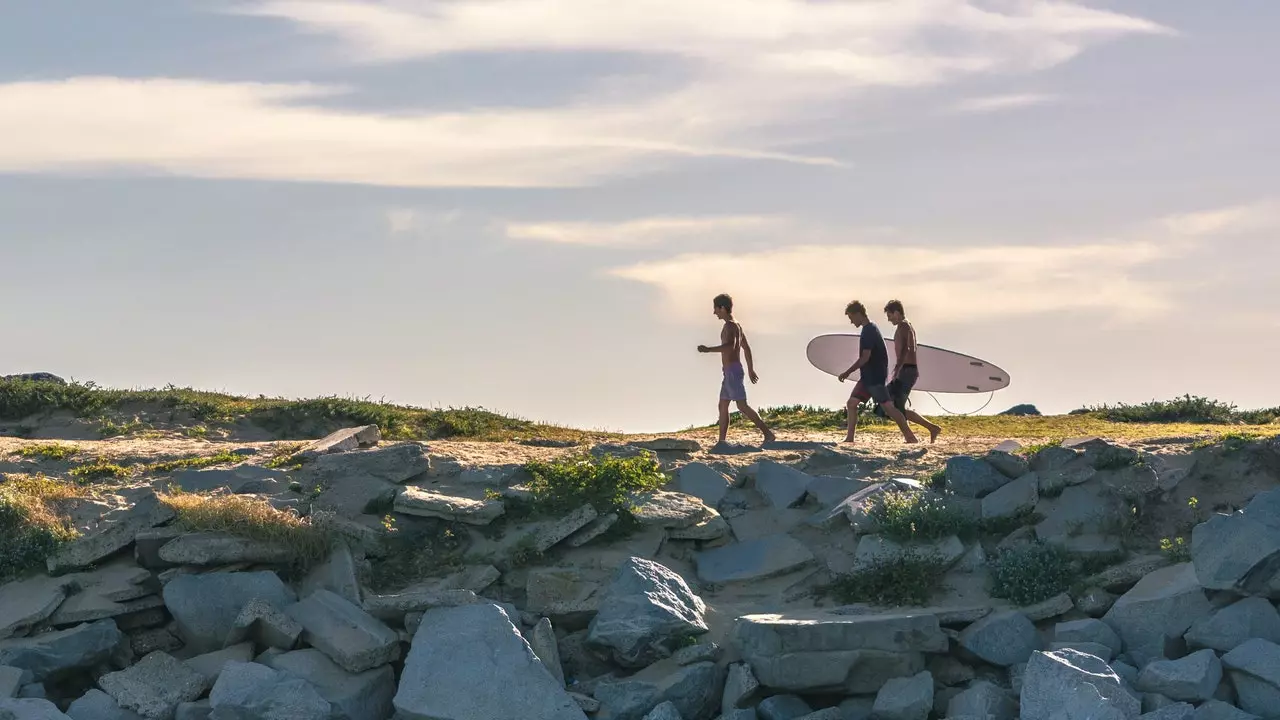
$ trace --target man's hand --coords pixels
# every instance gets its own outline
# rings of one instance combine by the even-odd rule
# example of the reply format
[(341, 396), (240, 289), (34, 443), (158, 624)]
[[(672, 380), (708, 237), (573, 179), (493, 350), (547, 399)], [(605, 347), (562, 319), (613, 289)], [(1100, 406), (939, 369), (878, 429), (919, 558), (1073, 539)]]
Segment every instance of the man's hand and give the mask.
[(704, 345), (699, 345), (697, 348), (698, 352), (703, 353), (709, 352), (708, 351), (708, 347)]
[(850, 371), (846, 371), (838, 376), (838, 380), (841, 382), (845, 382), (851, 373)]
[(749, 377), (750, 381), (754, 384), (758, 383), (759, 378), (756, 372), (753, 370), (749, 372)]

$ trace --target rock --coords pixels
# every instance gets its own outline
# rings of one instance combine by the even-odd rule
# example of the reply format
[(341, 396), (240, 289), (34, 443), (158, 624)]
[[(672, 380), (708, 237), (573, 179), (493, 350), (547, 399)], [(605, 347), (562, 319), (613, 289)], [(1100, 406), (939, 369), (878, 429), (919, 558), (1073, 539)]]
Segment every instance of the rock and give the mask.
[(1002, 415), (1025, 416), (1035, 416), (1041, 414), (1035, 406), (1031, 404), (1018, 404), (998, 414)]
[(480, 598), (472, 590), (445, 590), (409, 589), (401, 593), (390, 595), (368, 595), (363, 602), (364, 611), (376, 618), (385, 622), (401, 622), (408, 613), (419, 612), (438, 607), (450, 607), (481, 602)]
[(975, 679), (975, 673), (972, 667), (949, 655), (938, 655), (929, 658), (927, 669), (939, 685), (948, 686), (966, 685)]
[(1103, 588), (1110, 591), (1126, 591), (1130, 589), (1144, 578), (1157, 570), (1170, 566), (1168, 559), (1161, 555), (1136, 555), (1088, 579), (1089, 583)]
[(15, 374), (0, 377), (0, 380), (15, 382), (42, 382), (51, 383), (59, 385), (67, 385), (66, 381), (60, 377), (51, 373), (42, 371), (40, 372)]
[(332, 545), (325, 562), (312, 568), (302, 582), (299, 593), (304, 597), (319, 589), (328, 590), (357, 605), (362, 604), (362, 597), (355, 560), (349, 544), (345, 540), (338, 539)]
[(1177, 701), (1200, 702), (1212, 699), (1222, 679), (1222, 664), (1212, 649), (1203, 649), (1178, 660), (1157, 661), (1146, 665), (1141, 671), (1136, 686), (1139, 691), (1160, 694)]
[(344, 518), (357, 518), (366, 514), (380, 516), (384, 515), (388, 506), (394, 506), (395, 499), (402, 489), (399, 485), (380, 478), (361, 476), (350, 478), (335, 479), (328, 485), (321, 484), (313, 486), (321, 492), (311, 501), (313, 510), (331, 512)]
[(99, 680), (100, 687), (113, 698), (121, 708), (131, 710), (151, 720), (172, 720), (179, 703), (196, 701), (208, 688), (205, 677), (166, 653), (154, 652), (144, 657), (141, 661), (125, 670), (104, 675)]
[(854, 570), (867, 569), (881, 563), (895, 561), (911, 553), (936, 557), (947, 567), (955, 564), (965, 553), (965, 545), (954, 535), (932, 542), (921, 542), (902, 544), (880, 535), (866, 535), (859, 540), (854, 559)]
[(1020, 612), (1033, 622), (1038, 622), (1066, 614), (1074, 609), (1074, 604), (1070, 596), (1065, 592), (1035, 604), (1018, 608)]
[(984, 458), (991, 466), (1011, 480), (1020, 478), (1031, 472), (1029, 461), (1025, 458), (1007, 451), (992, 449)]
[(244, 607), (234, 623), (224, 643), (228, 647), (240, 644), (246, 640), (252, 640), (256, 645), (288, 651), (295, 647), (303, 631), (303, 627), (297, 622), (270, 603), (260, 598), (253, 598)]
[(97, 689), (90, 689), (82, 696), (71, 703), (67, 710), (66, 715), (74, 720), (141, 720), (141, 716), (130, 710), (122, 709), (113, 697)]
[(722, 654), (722, 648), (714, 642), (706, 642), (684, 647), (673, 653), (672, 658), (678, 665), (684, 666), (707, 661), (715, 662), (719, 660)]
[(394, 510), (399, 513), (447, 520), (475, 525), (487, 525), (505, 513), (505, 507), (502, 501), (494, 499), (474, 499), (442, 494), (415, 487), (408, 487), (395, 499)]
[(757, 715), (763, 720), (795, 720), (812, 712), (812, 708), (799, 696), (784, 694), (772, 696), (762, 701), (756, 708)]
[(163, 589), (164, 603), (177, 623), (180, 636), (194, 652), (211, 652), (222, 648), (244, 606), (257, 597), (277, 607), (287, 606), (296, 601), (296, 595), (272, 571), (251, 572), (217, 572), (181, 575), (170, 581)]
[(812, 498), (820, 507), (827, 508), (834, 507), (853, 494), (871, 485), (871, 483), (863, 480), (835, 476), (817, 475), (809, 485), (806, 492), (808, 498)]
[(249, 662), (253, 660), (255, 649), (253, 643), (242, 643), (218, 651), (197, 656), (186, 660), (185, 665), (205, 678), (206, 687), (212, 687), (215, 683), (228, 662)]
[(676, 643), (685, 638), (706, 633), (708, 628), (703, 617), (707, 607), (678, 574), (659, 564), (639, 557), (630, 557), (620, 568), (602, 598), (599, 611), (588, 628), (588, 642), (592, 645), (609, 651), (618, 664), (628, 667), (643, 667), (672, 652)]
[(567, 545), (575, 548), (585, 545), (607, 533), (619, 521), (619, 515), (614, 512), (607, 515), (598, 517), (576, 532), (565, 541)]
[(68, 581), (78, 586), (78, 590), (69, 596), (48, 619), (49, 624), (62, 627), (114, 617), (162, 606), (161, 602), (151, 594), (154, 586), (150, 572), (127, 561), (107, 565), (96, 571), (62, 576)]
[(329, 486), (342, 482), (360, 482), (370, 478), (400, 484), (428, 472), (431, 464), (425, 446), (415, 442), (405, 442), (369, 450), (359, 450), (319, 456), (305, 466), (300, 480), (306, 485), (312, 483)]
[(710, 517), (713, 511), (696, 497), (682, 493), (658, 490), (632, 494), (629, 498), (632, 516), (642, 525), (648, 527), (670, 529), (681, 529), (695, 526)]
[(60, 712), (54, 704), (44, 699), (25, 698), (21, 699), (6, 699), (0, 698), (0, 719), (7, 720), (69, 720), (69, 716)]
[(1083, 484), (1093, 479), (1098, 473), (1095, 469), (1087, 465), (1070, 465), (1053, 470), (1036, 471), (1039, 494), (1045, 497), (1057, 497), (1069, 487)]
[(175, 720), (209, 720), (212, 712), (212, 708), (208, 699), (204, 699), (193, 703), (181, 703), (178, 707), (175, 714)]
[(0, 665), (0, 699), (4, 699), (16, 697), (22, 685), (26, 683), (30, 677), (29, 671), (18, 668), (5, 665)]
[(1029, 460), (1031, 469), (1041, 473), (1062, 468), (1077, 460), (1081, 456), (1075, 450), (1058, 445), (1046, 447), (1035, 453)]
[(1201, 705), (1192, 716), (1194, 720), (1260, 720), (1260, 716), (1250, 714), (1227, 703), (1215, 700), (1211, 700)]
[(724, 518), (714, 511), (712, 516), (696, 525), (686, 528), (668, 530), (668, 536), (672, 539), (695, 540), (701, 540), (705, 541), (718, 539), (730, 534), (731, 528)]
[(1044, 519), (1036, 525), (1037, 536), (1044, 541), (1059, 545), (1069, 544), (1073, 539), (1082, 535), (1111, 535), (1125, 520), (1131, 508), (1119, 498), (1096, 485), (1068, 486), (1058, 498), (1042, 500), (1035, 509)]
[(394, 709), (392, 701), (396, 691), (395, 673), (389, 664), (357, 674), (347, 673), (318, 650), (306, 649), (281, 654), (270, 659), (265, 663), (270, 667), (306, 681), (316, 689), (321, 697), (332, 706), (334, 720), (384, 720), (392, 715)]
[(540, 554), (546, 552), (597, 518), (597, 510), (590, 504), (585, 504), (576, 510), (563, 517), (540, 528), (533, 536), (533, 549)]
[(170, 487), (176, 487), (186, 492), (202, 494), (207, 494), (224, 489), (237, 494), (254, 487), (288, 485), (288, 474), (282, 471), (253, 465), (242, 465), (230, 468), (185, 469), (174, 472), (164, 483)]
[(772, 507), (780, 509), (796, 506), (801, 502), (814, 478), (807, 474), (789, 466), (767, 459), (760, 461), (755, 474), (755, 488)]
[(872, 713), (873, 720), (927, 720), (934, 703), (934, 682), (927, 670), (909, 678), (898, 678), (890, 679), (877, 694)]
[[(583, 712), (541, 662), (521, 636), (506, 612), (496, 605), (477, 604), (450, 608), (438, 608), (427, 611), (412, 644), (394, 702), (396, 713), (405, 720), (493, 720), (499, 718), (544, 718), (548, 720), (586, 720)], [(502, 688), (503, 692), (477, 692), (478, 688)]]
[(674, 489), (682, 493), (699, 498), (707, 507), (716, 508), (723, 499), (734, 483), (728, 476), (703, 463), (690, 463), (683, 466), (677, 474), (674, 484)]
[(1034, 509), (1039, 499), (1039, 477), (1034, 474), (1027, 474), (1000, 487), (982, 499), (982, 519), (1010, 518)]
[(981, 498), (993, 492), (1008, 482), (1009, 478), (998, 472), (992, 465), (981, 459), (965, 456), (954, 456), (948, 459), (945, 468), (945, 484), (947, 489), (953, 493), (962, 497)]
[(565, 684), (564, 670), (561, 664), (557, 639), (551, 621), (547, 618), (542, 618), (536, 625), (524, 634), (525, 638), (536, 655), (561, 685)]
[(1029, 660), (1023, 677), (1020, 704), (1020, 716), (1022, 720), (1046, 720), (1095, 718), (1109, 720), (1132, 720), (1141, 714), (1141, 702), (1123, 687), (1119, 676), (1099, 658), (1069, 650), (1052, 652), (1035, 652)]
[(38, 576), (28, 579), (10, 583), (0, 586), (0, 640), (10, 637), (47, 619), (57, 610), (75, 586), (72, 578)]
[(1100, 618), (1112, 607), (1118, 598), (1113, 594), (1095, 586), (1085, 590), (1080, 596), (1075, 599), (1075, 605), (1077, 610), (1093, 618)]
[(332, 706), (320, 696), (316, 688), (304, 680), (257, 663), (229, 662), (210, 693), (211, 720), (328, 720), (332, 715)]
[(301, 601), (286, 608), (285, 613), (303, 627), (302, 639), (310, 646), (322, 651), (341, 667), (351, 673), (359, 673), (400, 659), (399, 636), (386, 625), (347, 600), (329, 591), (319, 590)]
[(701, 581), (719, 584), (767, 579), (807, 566), (815, 562), (815, 556), (802, 544), (787, 534), (778, 534), (695, 553), (694, 560), (698, 577)]
[(1280, 704), (1280, 645), (1261, 639), (1250, 639), (1225, 655), (1220, 662), (1228, 671), (1239, 697), (1239, 707), (1249, 713), (1263, 717), (1274, 717)]
[(1101, 644), (1081, 641), (1073, 641), (1071, 642), (1052, 642), (1047, 649), (1051, 651), (1056, 651), (1068, 649), (1097, 657), (1108, 663), (1112, 662), (1117, 655), (1110, 647)]
[(1210, 614), (1213, 610), (1197, 581), (1195, 570), (1189, 562), (1160, 569), (1146, 576), (1118, 600), (1102, 619), (1120, 635), (1129, 656), (1140, 666), (1164, 657), (1167, 640), (1181, 637), (1194, 622)]
[(346, 428), (338, 430), (319, 440), (314, 441), (295, 453), (294, 457), (302, 459), (313, 459), (323, 454), (347, 452), (353, 450), (375, 446), (380, 442), (382, 438), (379, 427), (375, 424), (366, 426)]
[(1249, 597), (1240, 600), (1194, 622), (1184, 637), (1191, 649), (1209, 648), (1225, 653), (1233, 650), (1248, 639), (1257, 638), (1280, 644), (1280, 615), (1269, 601), (1260, 597)]
[(710, 717), (722, 693), (722, 676), (714, 663), (700, 663), (672, 670), (668, 663), (658, 663), (624, 680), (603, 681), (595, 688), (595, 698), (601, 702), (602, 710), (597, 716), (597, 720), (642, 720), (644, 715), (663, 702), (671, 702), (683, 717), (692, 719)]
[(875, 693), (889, 678), (914, 676), (925, 668), (923, 653), (945, 653), (949, 645), (948, 637), (941, 629), (936, 614), (906, 611), (872, 615), (843, 615), (821, 611), (737, 617), (732, 630), (732, 640), (743, 660), (749, 664), (762, 685), (774, 690), (798, 692)]
[(948, 702), (946, 717), (950, 718), (967, 717), (987, 718), (989, 720), (1014, 720), (1018, 715), (1018, 705), (1006, 690), (986, 681), (979, 681), (972, 684), (969, 688), (958, 694)]
[(668, 701), (657, 706), (649, 713), (645, 715), (644, 720), (683, 720), (678, 708), (672, 702)]
[(1192, 534), (1191, 555), (1199, 581), (1205, 589), (1231, 590), (1243, 595), (1256, 595), (1264, 593), (1280, 568), (1280, 489), (1257, 493), (1243, 511), (1228, 515), (1217, 514), (1194, 528)]
[(1055, 627), (1054, 634), (1054, 641), (1062, 643), (1090, 643), (1106, 646), (1110, 651), (1112, 657), (1117, 655), (1124, 649), (1121, 639), (1110, 626), (1100, 620), (1092, 619), (1078, 620), (1058, 623)]
[(71, 670), (91, 667), (110, 659), (125, 639), (112, 619), (107, 619), (77, 626), (67, 630), (46, 633), (29, 638), (0, 641), (0, 666), (9, 666), (30, 672), (34, 682)]
[(556, 623), (562, 618), (582, 619), (597, 612), (606, 590), (600, 577), (576, 568), (535, 568), (528, 572), (526, 587), (527, 610), (549, 617)]
[(729, 665), (722, 695), (721, 711), (723, 715), (728, 715), (735, 710), (749, 707), (754, 704), (760, 691), (760, 684), (753, 673), (749, 664), (738, 662)]
[(91, 566), (127, 547), (139, 532), (169, 521), (174, 517), (174, 510), (160, 501), (153, 491), (149, 490), (136, 499), (133, 505), (104, 515), (97, 526), (63, 546), (58, 552), (47, 559), (47, 566), (50, 574), (55, 575)]
[(1033, 653), (1040, 649), (1040, 639), (1035, 627), (1025, 615), (1016, 611), (1002, 611), (987, 616), (969, 626), (960, 634), (959, 643), (963, 648), (982, 660), (995, 665), (1005, 667), (1029, 661)]
[(1196, 707), (1188, 703), (1174, 703), (1153, 711), (1144, 713), (1141, 717), (1144, 720), (1190, 720), (1195, 716)]
[(183, 647), (183, 642), (163, 627), (135, 633), (130, 639), (130, 645), (135, 656), (142, 657), (157, 651), (169, 653), (175, 652)]
[(631, 443), (636, 447), (657, 452), (682, 452), (689, 453), (701, 451), (701, 445), (696, 440), (679, 438), (657, 438), (646, 441), (639, 441)]
[(201, 566), (243, 563), (265, 564), (286, 563), (294, 558), (295, 554), (288, 546), (219, 533), (192, 533), (183, 535), (165, 544), (159, 551), (161, 559), (174, 565), (190, 565)]

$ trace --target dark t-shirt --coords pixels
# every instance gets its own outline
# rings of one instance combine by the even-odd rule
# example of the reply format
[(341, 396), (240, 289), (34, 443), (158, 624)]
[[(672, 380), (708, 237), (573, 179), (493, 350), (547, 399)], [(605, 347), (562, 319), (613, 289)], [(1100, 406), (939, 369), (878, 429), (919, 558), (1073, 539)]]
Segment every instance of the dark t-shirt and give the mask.
[(874, 322), (868, 322), (860, 330), (860, 353), (865, 350), (871, 350), (870, 360), (860, 370), (860, 379), (866, 385), (881, 385), (887, 383), (888, 367), (888, 356), (883, 337), (879, 329)]

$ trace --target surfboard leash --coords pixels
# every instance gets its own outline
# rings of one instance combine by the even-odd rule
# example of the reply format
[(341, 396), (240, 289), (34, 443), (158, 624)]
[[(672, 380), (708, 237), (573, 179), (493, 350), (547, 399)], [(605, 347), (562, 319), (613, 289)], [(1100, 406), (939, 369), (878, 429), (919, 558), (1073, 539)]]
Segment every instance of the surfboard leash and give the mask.
[(988, 399), (984, 405), (973, 411), (965, 413), (961, 413), (953, 412), (944, 407), (941, 402), (937, 400), (936, 396), (931, 392), (925, 391), (934, 401), (938, 406), (942, 410), (949, 415), (968, 416), (980, 412), (988, 406), (994, 397), (994, 391), (990, 391)]

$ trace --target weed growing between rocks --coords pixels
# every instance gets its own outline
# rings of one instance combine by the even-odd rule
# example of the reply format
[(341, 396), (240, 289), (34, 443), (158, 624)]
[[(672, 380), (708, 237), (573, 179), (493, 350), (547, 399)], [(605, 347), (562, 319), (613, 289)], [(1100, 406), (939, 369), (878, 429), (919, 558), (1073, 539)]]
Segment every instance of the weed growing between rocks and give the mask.
[(399, 529), (389, 515), (383, 522), (388, 534), (385, 540), (386, 553), (371, 564), (370, 586), (375, 592), (398, 591), (412, 584), (428, 578), (441, 576), (461, 568), (462, 560), (459, 556), (463, 544), (461, 535), (453, 530), (448, 523), (441, 521), (426, 521), (415, 523), (411, 529)]
[(1075, 557), (1060, 547), (1038, 541), (1001, 550), (989, 563), (992, 585), (990, 592), (991, 597), (1007, 599), (1020, 606), (1031, 605), (1048, 599), (1068, 590), (1083, 575), (1083, 569)]
[(983, 519), (979, 524), (979, 529), (986, 534), (1003, 537), (1023, 527), (1040, 523), (1045, 519), (1043, 515), (1031, 508), (1010, 516)]
[(892, 490), (877, 496), (868, 509), (868, 514), (884, 536), (899, 542), (937, 540), (951, 535), (972, 536), (979, 527), (972, 517), (953, 505), (948, 505), (944, 497), (927, 492), (906, 490)]
[(12, 454), (29, 459), (40, 459), (60, 461), (71, 457), (79, 452), (79, 448), (71, 445), (66, 445), (54, 442), (55, 443), (41, 443), (25, 446)]
[(529, 508), (537, 514), (557, 514), (570, 512), (590, 502), (601, 515), (613, 512), (626, 512), (629, 505), (629, 496), (634, 493), (658, 490), (670, 481), (655, 459), (648, 456), (622, 458), (607, 456), (598, 460), (586, 454), (552, 461), (532, 461), (523, 466), (531, 479), (525, 484), (533, 497)]
[(188, 532), (218, 532), (273, 545), (287, 547), (300, 568), (307, 567), (324, 558), (330, 546), (331, 538), (329, 533), (313, 524), (312, 519), (301, 517), (294, 513), (280, 510), (265, 501), (240, 495), (201, 495), (172, 490), (158, 496), (160, 500), (176, 512), (175, 525)]
[(153, 472), (169, 472), (180, 469), (200, 469), (222, 464), (233, 464), (242, 462), (245, 458), (228, 450), (223, 450), (214, 455), (206, 456), (198, 456), (154, 463), (146, 466), (147, 470)]
[(0, 584), (31, 569), (42, 568), (47, 557), (55, 552), (65, 542), (74, 538), (76, 534), (59, 511), (59, 506), (77, 497), (76, 489), (67, 484), (38, 475), (34, 476), (10, 476), (0, 483)]
[(111, 462), (103, 458), (95, 458), (94, 460), (71, 470), (69, 475), (81, 483), (87, 483), (107, 479), (120, 480), (128, 478), (131, 472), (127, 467)]
[(866, 603), (885, 606), (923, 606), (928, 604), (933, 596), (941, 589), (946, 566), (945, 560), (933, 554), (909, 549), (900, 554), (875, 560), (862, 569), (840, 576), (822, 590), (842, 603)]

